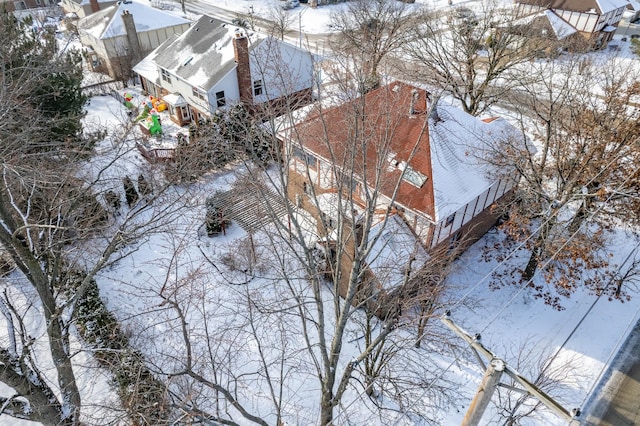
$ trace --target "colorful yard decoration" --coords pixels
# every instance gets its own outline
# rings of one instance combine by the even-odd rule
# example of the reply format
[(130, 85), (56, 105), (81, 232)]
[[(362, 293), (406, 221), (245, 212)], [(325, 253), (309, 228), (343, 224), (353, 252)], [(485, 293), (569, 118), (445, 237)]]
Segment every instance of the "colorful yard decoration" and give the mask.
[(152, 124), (148, 129), (150, 134), (153, 135), (157, 135), (162, 134), (162, 129), (157, 112), (152, 112), (151, 115)]
[(145, 103), (144, 106), (143, 111), (138, 115), (134, 121), (135, 122), (139, 122), (148, 118), (149, 114), (149, 113), (151, 109), (148, 104)]
[(152, 108), (154, 108), (159, 112), (161, 112), (167, 109), (167, 104), (162, 100), (153, 96), (150, 96), (150, 101)]
[(133, 109), (134, 107), (133, 102), (132, 104), (133, 96), (129, 93), (124, 93), (124, 103), (125, 107), (129, 109)]

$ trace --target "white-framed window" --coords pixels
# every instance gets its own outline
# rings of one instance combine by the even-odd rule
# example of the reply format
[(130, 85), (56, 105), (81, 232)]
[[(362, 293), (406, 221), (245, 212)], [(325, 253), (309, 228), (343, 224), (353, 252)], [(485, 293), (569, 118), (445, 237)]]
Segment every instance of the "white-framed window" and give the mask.
[(456, 213), (452, 214), (448, 217), (447, 218), (445, 222), (445, 227), (452, 225), (455, 219)]
[(192, 87), (192, 92), (193, 96), (201, 100), (206, 101), (206, 93), (202, 90), (196, 87)]
[(226, 105), (226, 100), (224, 91), (218, 91), (220, 92), (216, 92), (215, 97), (216, 95), (216, 101), (217, 107), (222, 107)]
[(420, 188), (424, 185), (427, 180), (427, 176), (417, 171), (407, 164), (403, 176), (403, 180), (409, 183), (418, 188)]
[(263, 83), (261, 79), (257, 80), (256, 79), (253, 83), (253, 86), (254, 96), (257, 96), (262, 95), (263, 91)]
[(162, 80), (167, 81), (165, 82), (171, 83), (171, 74), (165, 69), (161, 69), (161, 76)]

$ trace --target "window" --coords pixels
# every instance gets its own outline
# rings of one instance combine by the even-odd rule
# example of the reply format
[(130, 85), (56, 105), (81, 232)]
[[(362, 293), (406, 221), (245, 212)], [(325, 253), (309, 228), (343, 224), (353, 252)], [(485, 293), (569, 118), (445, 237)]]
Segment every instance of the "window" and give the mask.
[(403, 179), (409, 183), (419, 188), (423, 186), (427, 179), (425, 175), (415, 170), (410, 166), (407, 165), (404, 171)]
[(263, 85), (262, 80), (256, 80), (253, 82), (253, 86), (254, 96), (257, 96), (262, 95), (263, 91)]
[(225, 95), (224, 91), (218, 91), (220, 92), (216, 92), (216, 101), (217, 107), (222, 107), (226, 105), (226, 102)]
[(14, 4), (15, 10), (24, 10), (27, 8), (25, 2), (23, 1), (15, 1)]
[(206, 101), (206, 93), (202, 90), (196, 87), (192, 87), (192, 92), (193, 96), (201, 100)]
[(317, 169), (317, 158), (313, 155), (299, 148), (294, 148), (293, 151), (293, 156), (310, 167), (316, 169)]
[(161, 76), (162, 80), (167, 81), (165, 82), (171, 83), (171, 74), (165, 69), (161, 69)]
[(445, 227), (452, 225), (455, 219), (455, 213), (447, 217), (447, 218), (445, 222)]
[(36, 5), (40, 6), (41, 4), (41, 0), (36, 0)]

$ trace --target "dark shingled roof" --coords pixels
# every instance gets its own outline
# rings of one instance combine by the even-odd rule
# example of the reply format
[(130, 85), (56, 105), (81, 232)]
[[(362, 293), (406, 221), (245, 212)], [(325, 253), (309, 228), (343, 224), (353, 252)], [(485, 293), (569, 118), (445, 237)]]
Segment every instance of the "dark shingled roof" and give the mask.
[[(207, 91), (235, 66), (232, 41), (236, 27), (205, 15), (203, 15), (192, 27), (180, 36), (174, 36), (157, 48), (153, 60), (156, 64), (190, 83)], [(256, 47), (250, 44), (250, 49)]]

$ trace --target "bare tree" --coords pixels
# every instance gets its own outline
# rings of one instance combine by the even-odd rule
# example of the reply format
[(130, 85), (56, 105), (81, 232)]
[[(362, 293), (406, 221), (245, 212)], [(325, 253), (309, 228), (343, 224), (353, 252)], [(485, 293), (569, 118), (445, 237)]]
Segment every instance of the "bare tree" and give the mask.
[[(554, 281), (562, 294), (570, 294), (574, 288), (572, 273), (584, 267), (597, 271), (607, 267), (606, 257), (597, 252), (604, 242), (603, 230), (613, 221), (625, 214), (625, 220), (638, 221), (633, 208), (639, 202), (632, 195), (636, 184), (637, 132), (637, 112), (631, 100), (638, 90), (637, 74), (614, 59), (604, 64), (587, 55), (575, 55), (570, 58), (540, 61), (519, 72), (520, 88), (511, 93), (512, 107), (522, 124), (531, 134), (537, 148), (520, 149), (506, 144), (495, 151), (495, 158), (504, 164), (515, 164), (523, 179), (517, 194), (517, 203), (511, 206), (510, 219), (505, 228), (514, 236), (525, 230), (521, 237), (528, 238), (531, 254), (522, 274), (522, 280), (530, 280), (543, 262), (547, 265), (546, 278)], [(585, 283), (595, 290), (605, 277), (601, 276)], [(599, 226), (581, 226), (586, 222)]]
[(489, 107), (505, 97), (511, 88), (519, 83), (508, 76), (511, 69), (547, 51), (559, 48), (560, 44), (549, 39), (536, 37), (532, 32), (531, 27), (517, 23), (515, 12), (509, 9), (500, 9), (495, 2), (484, 2), (481, 11), (476, 11), (460, 6), (447, 10), (424, 10), (412, 21), (416, 23), (411, 27), (410, 42), (406, 44), (405, 52), (413, 61), (402, 61), (407, 63), (405, 72), (409, 77), (446, 91), (459, 101), (464, 110), (473, 115), (479, 115)]
[(267, 13), (267, 22), (268, 20), (267, 32), (274, 37), (284, 40), (284, 36), (290, 29), (293, 23), (294, 16), (284, 9), (278, 4), (273, 3), (270, 7)]
[(383, 60), (399, 50), (407, 40), (407, 33), (413, 21), (409, 11), (404, 3), (382, 0), (358, 0), (349, 3), (348, 7), (344, 12), (332, 14), (330, 27), (338, 33), (336, 38), (331, 40), (332, 49), (353, 60), (357, 65), (351, 69), (358, 69), (364, 76), (364, 92), (379, 87), (381, 77), (380, 70)]
[[(14, 35), (0, 49), (7, 60), (0, 75), (4, 89), (0, 95), (4, 106), (0, 134), (3, 141), (0, 172), (0, 242), (10, 257), (17, 270), (4, 279), (3, 286), (22, 290), (18, 292), (5, 292), (2, 306), (9, 337), (0, 350), (1, 361), (0, 380), (17, 391), (15, 397), (2, 399), (3, 414), (49, 424), (79, 424), (82, 402), (73, 361), (75, 353), (71, 344), (77, 307), (96, 273), (124, 254), (118, 250), (133, 243), (145, 233), (162, 226), (162, 219), (176, 210), (131, 209), (114, 223), (100, 201), (105, 183), (105, 168), (98, 167), (93, 175), (84, 175), (81, 171), (92, 154), (94, 140), (83, 134), (80, 120), (85, 99), (80, 92), (81, 72), (73, 52), (58, 54), (52, 34), (38, 37), (17, 25), (10, 15), (4, 15), (0, 21), (4, 33)], [(27, 322), (16, 300), (26, 296), (33, 308), (29, 315), (38, 315), (46, 333), (35, 340), (31, 334), (33, 320)], [(46, 345), (55, 371), (53, 377), (48, 377), (38, 357), (37, 345)]]
[[(575, 355), (560, 362), (556, 361), (554, 354), (531, 349), (537, 346), (528, 340), (518, 347), (508, 350), (507, 358), (514, 369), (521, 373), (526, 377), (534, 378), (532, 383), (545, 393), (552, 394), (561, 397), (567, 380), (574, 375), (576, 368), (580, 362), (580, 357)], [(520, 389), (517, 382), (505, 375), (503, 385), (497, 387), (497, 398), (495, 402), (499, 424), (506, 426), (515, 426), (523, 424), (523, 420), (536, 418), (545, 407), (542, 403), (527, 392)]]

